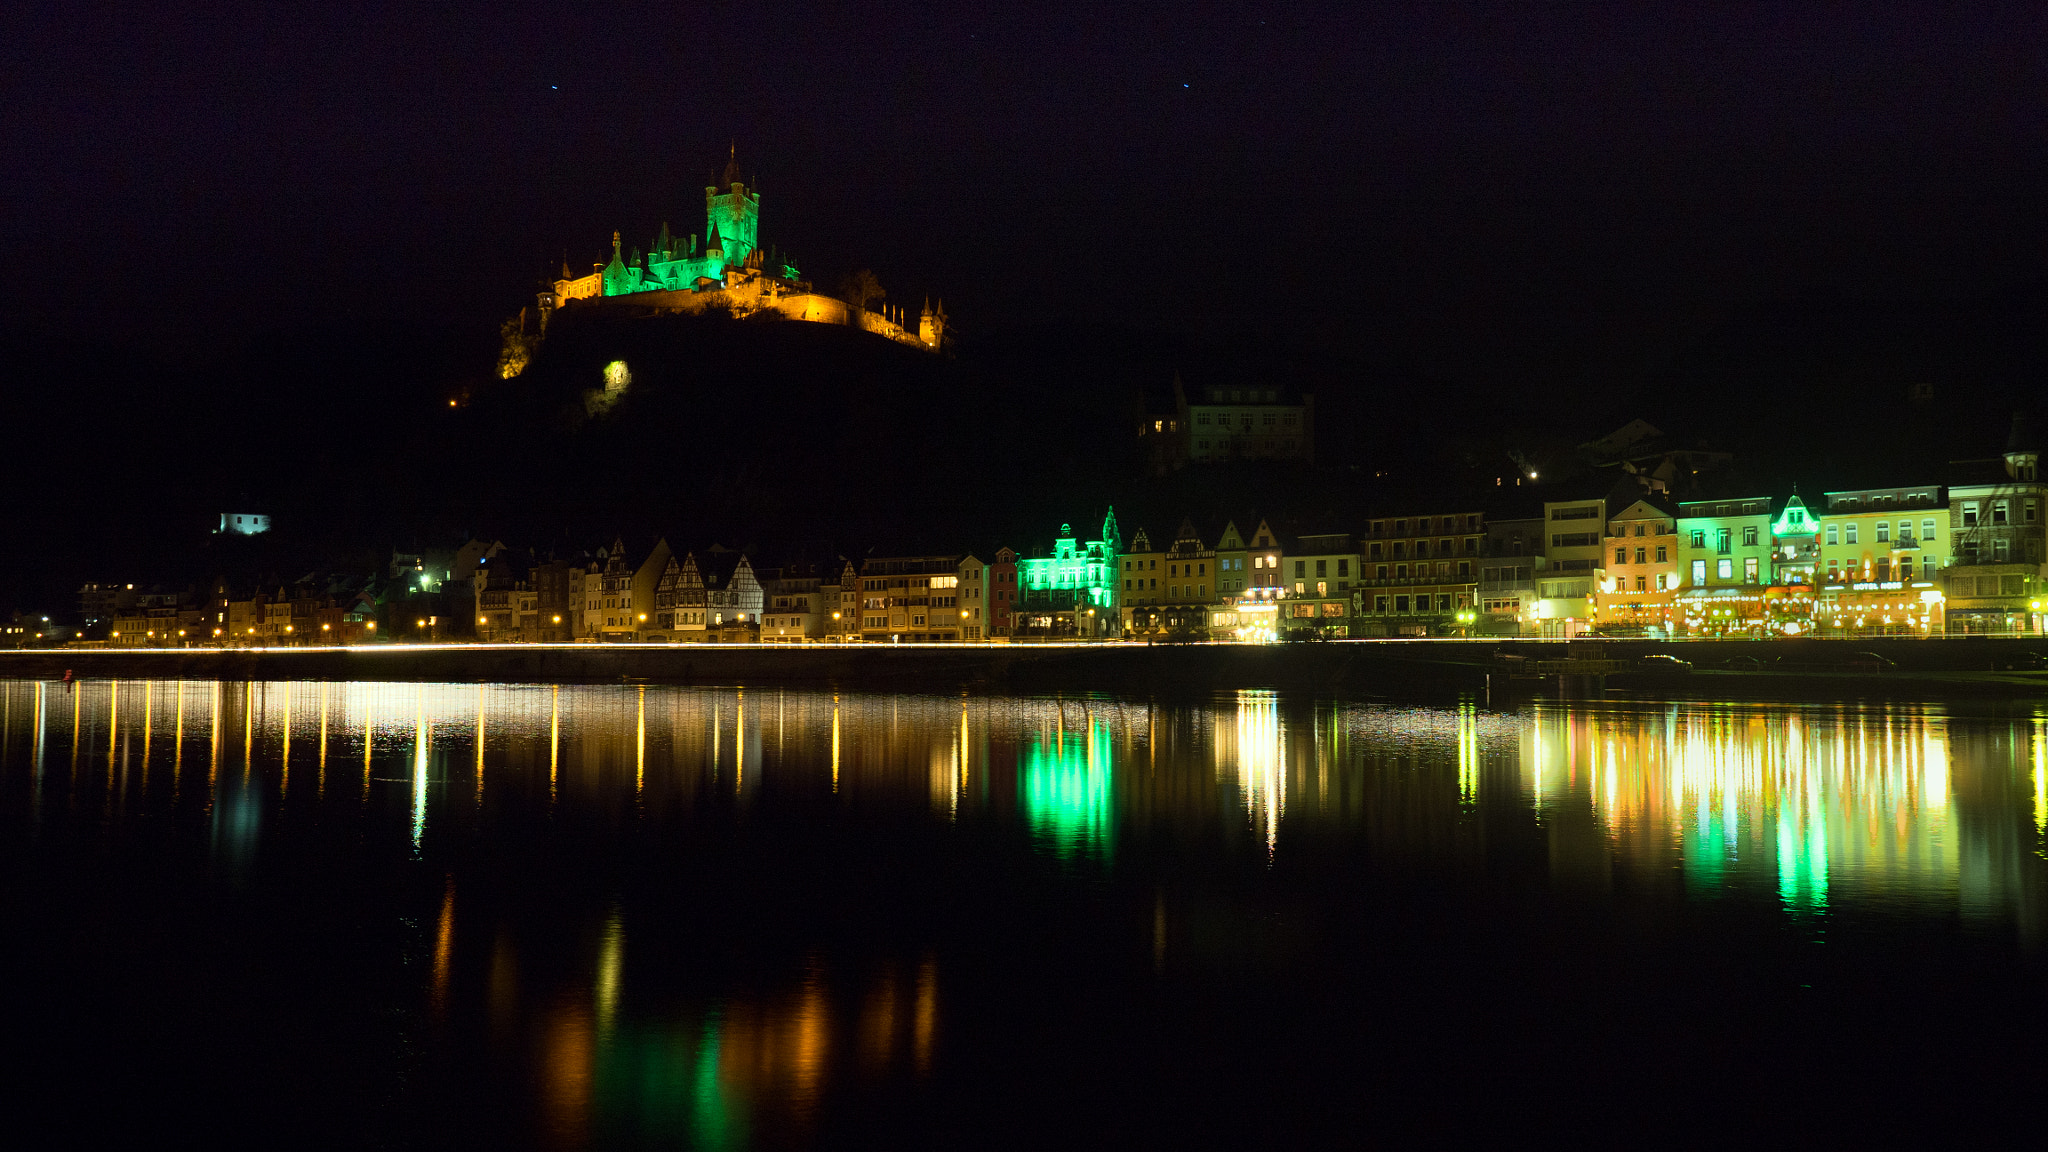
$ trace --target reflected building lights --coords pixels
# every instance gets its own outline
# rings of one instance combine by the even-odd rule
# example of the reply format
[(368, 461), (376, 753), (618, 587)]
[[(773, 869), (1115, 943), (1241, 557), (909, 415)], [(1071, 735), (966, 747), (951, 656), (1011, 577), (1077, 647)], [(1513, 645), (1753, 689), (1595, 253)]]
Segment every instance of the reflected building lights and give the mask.
[[(353, 823), (364, 851), (422, 857), (436, 724), (443, 727), (441, 779), (459, 785), (460, 741), (473, 719), (478, 802), (488, 779), (495, 821), (443, 807), (434, 870), (468, 845), (531, 829), (544, 806), (556, 831), (600, 820), (629, 837), (697, 830), (737, 816), (728, 788), (776, 817), (829, 781), (839, 819), (916, 819), (929, 837), (953, 837), (939, 813), (971, 828), (1022, 830), (1054, 870), (1165, 842), (1228, 843), (1233, 868), (1258, 874), (1248, 833), (1272, 860), (1283, 823), (1293, 845), (1369, 844), (1377, 868), (1472, 876), (1523, 867), (1571, 896), (1616, 902), (1659, 890), (1691, 902), (1735, 896), (1800, 936), (1836, 935), (1848, 916), (1913, 913), (2036, 921), (2048, 818), (2048, 716), (1989, 722), (1910, 707), (1575, 702), (1514, 713), (1301, 701), (1250, 691), (1202, 708), (1091, 700), (778, 692), (775, 779), (762, 771), (766, 733), (734, 688), (596, 686), (332, 684), (318, 689), (318, 757), (349, 773), (347, 739), (362, 738), (363, 800), (301, 796), (280, 820), (287, 758), (307, 741), (295, 711), (317, 709), (293, 684), (198, 685), (163, 683), (176, 697), (157, 709), (152, 683), (97, 681), (71, 688), (73, 751), (87, 760), (70, 821), (94, 826), (107, 787), (116, 824), (176, 809), (186, 712), (208, 708), (207, 821), (162, 820), (213, 837), (213, 865), (226, 874), (289, 861), (308, 836)], [(886, 961), (825, 951), (800, 974), (788, 951), (733, 979), (675, 994), (660, 906), (636, 903), (636, 997), (623, 997), (623, 915), (610, 882), (577, 906), (574, 966), (521, 950), (542, 927), (465, 881), (465, 964), (456, 966), (453, 864), (437, 911), (412, 929), (431, 1018), (531, 1060), (536, 1107), (573, 1143), (746, 1144), (762, 1136), (752, 1126), (820, 1124), (827, 1103), (884, 1080), (937, 1074), (952, 1055), (938, 962), (918, 939)], [(1125, 910), (1127, 960), (1163, 973), (1170, 938), (1177, 971), (1197, 972), (1220, 956), (1216, 912), (1178, 888), (1171, 925), (1162, 887)], [(19, 804), (41, 780), (58, 688), (40, 683), (7, 690), (0, 755), (28, 744), (32, 756), (8, 760)], [(132, 787), (136, 753), (149, 772), (155, 724), (169, 712), (173, 784)], [(237, 705), (255, 777), (217, 779)], [(733, 780), (723, 780), (723, 703), (735, 702)], [(94, 723), (106, 723), (107, 764), (93, 764)], [(651, 786), (659, 803), (629, 803)]]
[[(2037, 836), (2048, 836), (2048, 733), (2043, 730), (2048, 721), (2037, 717), (2032, 738), (2033, 817)], [(2048, 845), (2037, 846), (2048, 855)]]
[(1269, 857), (1276, 850), (1278, 833), (1286, 799), (1284, 732), (1279, 716), (1277, 696), (1270, 691), (1246, 690), (1237, 694), (1234, 739), (1228, 746), (1218, 741), (1219, 770), (1225, 769), (1224, 756), (1229, 757), (1245, 812), (1255, 832), (1263, 838)]
[(1480, 755), (1475, 705), (1470, 700), (1460, 703), (1457, 719), (1458, 787), (1461, 801), (1466, 804), (1474, 804), (1478, 801)]
[(436, 1018), (445, 1018), (447, 1008), (452, 961), (454, 921), (455, 882), (452, 875), (445, 879), (443, 899), (437, 920), (431, 972), (430, 1003)]
[(480, 807), (483, 801), (485, 782), (485, 762), (487, 707), (487, 686), (479, 684), (477, 696), (477, 715), (474, 733), (475, 759), (475, 803)]
[(1910, 874), (1919, 882), (1952, 882), (1959, 866), (1952, 819), (1951, 756), (1945, 722), (1938, 716), (1903, 712), (1818, 722), (1812, 713), (1705, 705), (1673, 709), (1659, 717), (1541, 706), (1528, 721), (1527, 787), (1538, 811), (1554, 829), (1570, 826), (1573, 805), (1590, 801), (1606, 850), (1648, 861), (1667, 851), (1683, 869), (1688, 886), (1716, 890), (1764, 867), (1783, 906), (1793, 912), (1824, 911), (1843, 882), (1882, 886), (1894, 875)]
[(411, 836), (414, 855), (418, 856), (421, 848), (426, 817), (428, 760), (431, 735), (423, 698), (420, 698), (416, 717), (412, 780), (412, 819)]
[(1109, 851), (1112, 820), (1112, 752), (1108, 729), (1090, 717), (1085, 734), (1066, 734), (1062, 717), (1052, 733), (1038, 732), (1027, 737), (1020, 756), (1020, 777), (1024, 810), (1035, 832), (1052, 843), (1056, 853), (1063, 857), (1079, 852)]
[(622, 911), (615, 902), (609, 911), (600, 934), (599, 952), (593, 991), (597, 1025), (600, 1038), (610, 1033), (615, 1019), (620, 993), (624, 940)]

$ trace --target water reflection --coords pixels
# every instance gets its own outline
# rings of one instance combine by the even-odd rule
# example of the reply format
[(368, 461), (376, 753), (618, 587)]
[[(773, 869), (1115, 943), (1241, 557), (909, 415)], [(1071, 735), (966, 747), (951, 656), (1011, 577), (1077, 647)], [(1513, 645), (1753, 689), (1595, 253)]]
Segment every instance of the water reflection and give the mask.
[[(1201, 707), (1162, 708), (1131, 701), (856, 695), (731, 688), (93, 682), (0, 684), (0, 781), (8, 818), (28, 828), (108, 838), (166, 826), (236, 885), (307, 852), (362, 886), (393, 885), (385, 901), (409, 919), (408, 1011), (427, 1021), (428, 1042), (518, 1084), (502, 1122), (563, 1146), (605, 1145), (625, 1136), (722, 1148), (800, 1139), (879, 1091), (913, 1092), (941, 1077), (968, 1011), (948, 995), (963, 977), (928, 917), (884, 929), (801, 904), (807, 889), (856, 890), (846, 828), (874, 829), (934, 875), (961, 865), (949, 853), (971, 842), (1052, 884), (1131, 882), (1126, 945), (1135, 969), (1164, 976), (1221, 949), (1161, 861), (1199, 857), (1264, 881), (1328, 859), (1331, 844), (1363, 849), (1383, 868), (1497, 878), (1569, 901), (1655, 900), (1672, 908), (1749, 906), (1794, 937), (1848, 921), (1911, 930), (1956, 919), (2031, 941), (2041, 926), (2043, 837), (2048, 835), (2048, 718), (2038, 714), (1959, 719), (1936, 708), (1552, 704), (1504, 715), (1474, 705), (1397, 709), (1242, 692)], [(520, 874), (536, 845), (552, 854)]]
[(1975, 782), (2016, 767), (2014, 752), (2040, 743), (2042, 720), (1969, 727), (1959, 750), (1946, 717), (1919, 709), (1837, 712), (1687, 706), (1656, 714), (1541, 708), (1530, 718), (1519, 783), (1550, 830), (1554, 859), (1602, 871), (1626, 863), (1642, 871), (1676, 871), (1699, 894), (1768, 886), (1789, 911), (1817, 911), (1845, 895), (1955, 905), (1966, 883), (1974, 890), (1963, 911), (2017, 897), (1971, 878), (1970, 841), (1982, 823), (1961, 820), (1953, 774), (1965, 771)]
[(1085, 726), (1075, 731), (1067, 731), (1063, 707), (1049, 729), (1042, 722), (1025, 736), (1019, 769), (1023, 807), (1034, 831), (1060, 856), (1103, 853), (1109, 849), (1113, 813), (1112, 782), (1114, 758), (1109, 727), (1091, 714), (1085, 716)]

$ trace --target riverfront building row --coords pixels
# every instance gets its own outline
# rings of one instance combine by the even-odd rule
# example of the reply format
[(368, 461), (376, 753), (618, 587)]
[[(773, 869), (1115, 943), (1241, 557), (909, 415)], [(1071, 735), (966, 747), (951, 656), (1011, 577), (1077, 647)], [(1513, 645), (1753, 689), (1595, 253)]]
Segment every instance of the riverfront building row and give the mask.
[(1944, 481), (1824, 492), (1812, 502), (1794, 493), (1670, 499), (1673, 477), (1700, 462), (1671, 455), (1540, 487), (1496, 479), (1500, 498), (1390, 507), (1353, 524), (1321, 526), (1183, 516), (1170, 532), (1122, 525), (1112, 510), (1090, 531), (1063, 525), (1041, 546), (936, 553), (766, 558), (720, 545), (678, 549), (665, 539), (546, 556), (474, 538), (448, 554), (394, 554), (387, 570), (365, 577), (305, 577), (287, 584), (244, 584), (224, 577), (197, 591), (89, 583), (79, 591), (79, 628), (18, 617), (0, 635), (10, 645), (65, 643), (107, 647), (268, 646), (439, 639), (573, 643), (961, 643), (1055, 639), (1163, 641), (1611, 635), (1661, 637), (2039, 634), (2048, 629), (2043, 560), (2048, 558), (2048, 493), (2028, 426), (2017, 420), (2001, 456), (1955, 463)]

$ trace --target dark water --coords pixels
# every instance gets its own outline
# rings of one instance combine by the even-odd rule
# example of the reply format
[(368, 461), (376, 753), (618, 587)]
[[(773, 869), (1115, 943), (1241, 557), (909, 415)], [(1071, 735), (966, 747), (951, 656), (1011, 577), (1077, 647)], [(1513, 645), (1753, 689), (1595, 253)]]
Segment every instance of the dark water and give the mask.
[(1055, 1146), (1441, 1142), (1478, 1137), (1646, 1142), (1963, 1133), (2037, 1123), (2044, 1096), (2044, 825), (2048, 825), (2048, 711), (1948, 716), (1941, 708), (1597, 703), (1490, 714), (1471, 706), (1392, 708), (1244, 692), (1203, 706), (638, 687), (93, 682), (5, 685), (0, 752), (0, 1004), (12, 1053), (10, 1124), (43, 1140), (542, 1147)]

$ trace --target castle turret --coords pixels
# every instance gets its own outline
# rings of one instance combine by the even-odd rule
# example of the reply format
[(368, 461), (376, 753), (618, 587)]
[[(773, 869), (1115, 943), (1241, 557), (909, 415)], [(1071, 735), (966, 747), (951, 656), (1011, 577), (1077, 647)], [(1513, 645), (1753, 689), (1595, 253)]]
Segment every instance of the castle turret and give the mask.
[(726, 263), (744, 265), (752, 252), (758, 248), (759, 208), (759, 192), (750, 192), (740, 180), (735, 151), (726, 168), (723, 181), (706, 187), (707, 232), (715, 231), (724, 238), (724, 254)]
[(621, 253), (621, 234), (615, 230), (612, 239), (612, 256), (610, 262), (604, 266), (602, 276), (603, 294), (609, 295), (623, 294), (630, 291), (629, 274)]
[(922, 343), (935, 350), (941, 346), (943, 340), (945, 321), (942, 299), (935, 311), (928, 299), (920, 317), (919, 338)]

